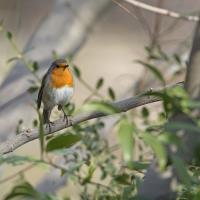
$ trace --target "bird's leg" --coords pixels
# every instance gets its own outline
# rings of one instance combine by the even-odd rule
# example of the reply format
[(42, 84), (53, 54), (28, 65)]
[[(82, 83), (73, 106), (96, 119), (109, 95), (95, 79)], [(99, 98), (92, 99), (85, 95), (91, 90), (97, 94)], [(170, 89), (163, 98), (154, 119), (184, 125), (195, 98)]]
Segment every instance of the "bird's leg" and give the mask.
[(50, 122), (46, 123), (46, 129), (48, 129), (51, 134), (52, 131), (52, 126), (56, 125), (55, 124), (54, 122), (48, 121)]
[(72, 120), (70, 118), (70, 116), (69, 116), (65, 113), (64, 108), (62, 105), (58, 105), (58, 110), (62, 110), (62, 111), (64, 115), (64, 120), (68, 126), (69, 125), (71, 124), (72, 126)]
[(53, 121), (52, 123), (50, 120), (51, 109), (44, 109), (43, 112), (43, 116), (44, 124), (46, 124), (46, 128), (48, 128), (51, 133), (51, 127), (55, 125)]
[(50, 133), (51, 131), (52, 126), (56, 125), (55, 124), (53, 121), (52, 123), (49, 119), (49, 121), (44, 124), (46, 124), (46, 128), (50, 129), (49, 130)]

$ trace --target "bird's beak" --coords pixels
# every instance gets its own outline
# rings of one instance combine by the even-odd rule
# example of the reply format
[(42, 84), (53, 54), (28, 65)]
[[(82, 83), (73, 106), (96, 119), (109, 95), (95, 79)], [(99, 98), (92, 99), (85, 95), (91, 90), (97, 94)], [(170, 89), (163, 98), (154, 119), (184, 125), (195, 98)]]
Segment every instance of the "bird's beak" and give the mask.
[(64, 69), (68, 68), (69, 66), (67, 63), (64, 67)]
[(66, 64), (64, 65), (62, 65), (63, 71), (70, 65)]

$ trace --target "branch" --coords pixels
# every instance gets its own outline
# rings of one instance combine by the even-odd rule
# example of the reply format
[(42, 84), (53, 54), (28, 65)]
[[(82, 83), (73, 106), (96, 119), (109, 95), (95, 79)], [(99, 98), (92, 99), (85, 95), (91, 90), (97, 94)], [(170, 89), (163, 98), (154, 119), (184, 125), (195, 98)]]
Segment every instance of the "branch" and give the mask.
[[(0, 154), (6, 154), (13, 151), (23, 145), (31, 141), (39, 138), (39, 136), (38, 129), (27, 129), (9, 139), (0, 145)], [(148, 104), (162, 100), (158, 97), (150, 96), (143, 95), (146, 93), (142, 93), (142, 94), (123, 100), (112, 103), (112, 104), (119, 112), (125, 112), (129, 110), (143, 105)], [(47, 128), (49, 127), (44, 126), (45, 135), (53, 134), (53, 133), (69, 127), (73, 125), (79, 124), (79, 123), (93, 119), (101, 117), (108, 115), (100, 112), (94, 112), (92, 113), (83, 113), (72, 118), (72, 123), (68, 125), (66, 125), (65, 120), (62, 118), (58, 120), (54, 121), (54, 126), (51, 126), (51, 129)], [(161, 91), (165, 89), (170, 87), (170, 88), (174, 87), (178, 85), (183, 86), (183, 82), (181, 82), (174, 85), (166, 87), (167, 88), (158, 89), (155, 91)]]
[(180, 19), (192, 21), (199, 21), (199, 17), (197, 16), (187, 15), (183, 15), (179, 13), (167, 10), (167, 9), (160, 8), (153, 6), (150, 5), (136, 0), (124, 0), (124, 1), (129, 3), (136, 7), (138, 7), (144, 9), (148, 11), (153, 12), (158, 14), (167, 16)]
[(185, 87), (189, 94), (191, 98), (195, 99), (200, 98), (200, 81), (199, 76), (200, 70), (199, 66), (200, 60), (200, 42), (199, 44), (200, 38), (200, 22), (199, 22), (196, 27), (195, 33), (194, 34), (192, 48), (191, 50), (187, 68), (186, 78), (185, 83), (186, 81)]

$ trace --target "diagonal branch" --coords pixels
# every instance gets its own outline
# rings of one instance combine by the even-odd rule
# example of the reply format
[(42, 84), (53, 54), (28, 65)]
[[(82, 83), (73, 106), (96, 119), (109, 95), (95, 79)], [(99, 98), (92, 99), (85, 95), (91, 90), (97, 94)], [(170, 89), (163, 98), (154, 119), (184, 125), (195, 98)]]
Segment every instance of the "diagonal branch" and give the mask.
[(144, 3), (137, 0), (124, 0), (124, 1), (129, 3), (136, 7), (138, 7), (144, 9), (148, 11), (153, 12), (158, 14), (167, 16), (180, 19), (192, 21), (199, 21), (199, 17), (198, 16), (186, 15), (181, 14), (176, 12), (170, 11), (166, 9), (160, 8)]
[[(13, 151), (23, 145), (31, 141), (39, 138), (39, 136), (38, 129), (27, 129), (9, 139), (1, 144), (0, 145), (0, 154), (6, 154)], [(107, 114), (100, 112), (93, 112), (91, 113), (83, 113), (72, 118), (72, 124), (66, 125), (65, 120), (62, 118), (58, 120), (54, 121), (54, 126), (51, 126), (51, 130), (47, 127), (44, 126), (44, 129), (45, 135), (48, 135), (58, 131), (62, 130), (71, 126), (74, 125), (78, 124), (82, 122), (101, 117), (106, 116)], [(123, 100), (112, 103), (113, 106), (120, 112), (125, 112), (129, 110), (143, 105), (148, 104), (162, 100), (158, 97), (150, 96), (143, 95), (146, 93), (142, 93), (142, 94)], [(165, 89), (169, 87), (174, 87), (178, 85), (183, 87), (183, 82), (181, 82), (167, 87), (166, 88), (158, 89), (155, 91), (160, 91)]]

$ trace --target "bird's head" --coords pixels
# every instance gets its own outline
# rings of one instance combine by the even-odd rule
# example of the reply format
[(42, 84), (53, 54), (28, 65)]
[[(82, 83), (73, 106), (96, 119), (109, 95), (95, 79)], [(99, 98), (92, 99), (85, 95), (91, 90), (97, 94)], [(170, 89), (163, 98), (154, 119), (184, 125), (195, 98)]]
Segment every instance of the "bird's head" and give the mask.
[(65, 85), (69, 86), (73, 86), (73, 78), (71, 73), (69, 69), (69, 66), (66, 60), (62, 59), (56, 59), (51, 65), (50, 70), (51, 76), (52, 86), (57, 88), (62, 87)]
[(51, 65), (51, 72), (60, 75), (58, 74), (62, 74), (66, 69), (67, 71), (67, 69), (69, 66), (66, 60), (62, 59), (58, 59), (54, 61)]

